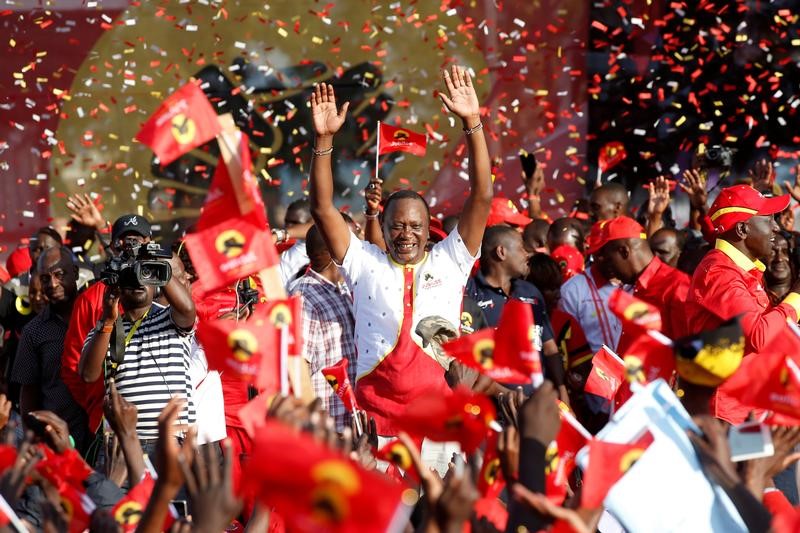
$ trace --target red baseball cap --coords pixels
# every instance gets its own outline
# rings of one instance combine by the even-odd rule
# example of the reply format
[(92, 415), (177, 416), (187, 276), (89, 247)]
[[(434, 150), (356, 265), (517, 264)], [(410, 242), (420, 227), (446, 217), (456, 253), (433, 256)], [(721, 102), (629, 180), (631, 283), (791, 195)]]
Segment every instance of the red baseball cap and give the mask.
[(505, 223), (511, 225), (523, 227), (532, 222), (532, 219), (520, 213), (514, 204), (510, 199), (499, 197), (493, 198), (487, 223), (487, 227)]
[(28, 247), (17, 247), (9, 256), (6, 261), (6, 268), (10, 276), (13, 278), (24, 272), (29, 271), (32, 265), (32, 262)]
[(597, 222), (592, 226), (590, 235), (587, 241), (587, 254), (594, 254), (611, 241), (621, 239), (638, 238), (646, 240), (647, 236), (643, 227), (631, 217), (621, 216), (611, 219)]
[(432, 216), (431, 215), (429, 225), (429, 235), (431, 241), (438, 242), (444, 240), (447, 236), (447, 235), (443, 228), (442, 221)]
[(712, 205), (708, 216), (716, 234), (724, 233), (734, 227), (736, 223), (745, 221), (756, 215), (766, 216), (782, 212), (789, 206), (790, 198), (788, 194), (772, 197), (765, 196), (749, 185), (736, 185), (722, 190)]
[(575, 275), (584, 271), (585, 265), (584, 257), (579, 250), (572, 246), (564, 244), (555, 248), (550, 255), (558, 264), (560, 270), (561, 270), (564, 282)]

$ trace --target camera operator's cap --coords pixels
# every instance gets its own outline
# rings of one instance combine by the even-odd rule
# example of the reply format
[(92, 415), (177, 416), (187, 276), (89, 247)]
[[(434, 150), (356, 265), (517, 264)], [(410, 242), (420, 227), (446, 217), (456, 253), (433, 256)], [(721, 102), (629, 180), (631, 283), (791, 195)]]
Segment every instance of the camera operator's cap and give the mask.
[(523, 227), (532, 222), (532, 219), (520, 213), (512, 201), (506, 198), (495, 197), (493, 198), (486, 226), (488, 227), (505, 223), (510, 225)]
[(594, 254), (607, 244), (612, 241), (620, 239), (627, 239), (636, 238), (646, 240), (647, 236), (644, 228), (632, 218), (623, 216), (611, 219), (597, 222), (592, 226), (590, 234), (587, 240), (587, 254)]
[(115, 241), (127, 234), (135, 234), (147, 238), (151, 237), (151, 226), (149, 222), (144, 216), (129, 214), (120, 217), (115, 221), (112, 227), (112, 241)]
[(749, 185), (736, 185), (722, 190), (712, 205), (708, 215), (715, 232), (719, 234), (724, 233), (734, 227), (736, 223), (745, 221), (756, 215), (771, 215), (782, 212), (789, 206), (790, 198), (788, 194), (774, 197), (765, 196)]

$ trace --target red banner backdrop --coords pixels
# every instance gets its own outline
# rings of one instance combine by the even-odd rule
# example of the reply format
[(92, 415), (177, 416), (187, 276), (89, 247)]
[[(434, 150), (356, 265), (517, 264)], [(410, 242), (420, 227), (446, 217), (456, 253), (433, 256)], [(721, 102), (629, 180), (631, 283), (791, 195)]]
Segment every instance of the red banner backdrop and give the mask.
[(567, 211), (583, 186), (575, 180), (585, 174), (586, 100), (585, 47), (589, 10), (585, 2), (548, 0), (534, 3), (441, 1), (411, 4), (359, 1), (324, 5), (312, 0), (256, 5), (243, 1), (197, 3), (66, 0), (44, 11), (32, 0), (0, 12), (5, 57), (0, 66), (3, 117), (0, 130), (0, 257), (43, 224), (61, 224), (66, 216), (65, 194), (84, 191), (98, 195), (108, 219), (129, 211), (149, 216), (164, 234), (176, 234), (197, 217), (218, 156), (213, 145), (195, 151), (164, 168), (155, 161), (151, 152), (133, 139), (139, 127), (166, 96), (194, 76), (199, 77), (221, 111), (230, 111), (248, 136), (263, 195), (274, 212), (305, 193), (311, 141), (305, 102), (312, 83), (332, 79), (342, 99), (351, 100), (351, 118), (339, 142), (335, 176), (341, 206), (362, 210), (361, 192), (373, 170), (375, 129), (378, 120), (429, 134), (428, 152), (423, 159), (399, 153), (382, 156), (380, 171), (389, 188), (409, 187), (426, 192), (435, 213), (458, 213), (466, 187), (465, 147), (459, 125), (443, 112), (434, 92), (441, 87), (439, 71), (454, 61), (472, 68), (483, 106), (499, 194), (516, 200), (522, 190), (517, 152), (523, 147), (547, 165), (548, 184), (544, 205), (553, 216)]

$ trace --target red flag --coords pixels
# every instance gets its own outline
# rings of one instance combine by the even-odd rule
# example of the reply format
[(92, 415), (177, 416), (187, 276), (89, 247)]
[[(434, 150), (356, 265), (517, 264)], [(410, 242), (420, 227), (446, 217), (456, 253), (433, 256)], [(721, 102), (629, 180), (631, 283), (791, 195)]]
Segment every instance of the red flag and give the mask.
[(541, 376), (542, 372), (539, 347), (534, 344), (538, 337), (530, 304), (518, 300), (510, 300), (505, 305), (496, 331), (488, 327), (471, 335), (459, 338), (444, 344), (443, 348), (451, 355), (468, 366), (476, 369), (495, 380), (508, 383), (522, 383), (530, 381), (535, 374)]
[(576, 465), (575, 458), (578, 452), (592, 438), (587, 430), (577, 421), (567, 405), (560, 401), (557, 401), (560, 411), (561, 424), (556, 440), (547, 447), (545, 458), (545, 494), (554, 504), (561, 505), (566, 497), (568, 490), (569, 477)]
[[(787, 356), (785, 350), (776, 352), (766, 352), (745, 357), (740, 367), (736, 372), (724, 385), (724, 390), (730, 395), (735, 397), (743, 404), (752, 407), (767, 409), (776, 413), (796, 418), (800, 412), (800, 354), (796, 353)], [(781, 338), (791, 337), (787, 335)]]
[(401, 497), (405, 487), (375, 472), (365, 470), (348, 459), (308, 436), (277, 422), (269, 421), (258, 430), (253, 441), (253, 453), (247, 464), (248, 476), (246, 481), (263, 504), (274, 509), (284, 520), (288, 530), (331, 532), (384, 532), (390, 529), (401, 505)]
[(336, 394), (341, 400), (349, 412), (357, 409), (357, 404), (347, 371), (348, 367), (348, 359), (342, 358), (339, 362), (329, 367), (323, 368), (321, 371), (329, 385), (331, 386)]
[(623, 326), (623, 330), (630, 326), (639, 330), (661, 330), (662, 324), (660, 312), (656, 307), (639, 299), (628, 293), (620, 289), (616, 289), (611, 293), (608, 304), (609, 308), (620, 320)]
[(531, 305), (520, 300), (512, 299), (505, 304), (498, 325), (495, 337), (495, 358), (509, 366), (527, 374), (529, 379), (534, 375), (541, 375), (542, 371), (540, 355), (541, 346), (536, 344), (540, 337), (535, 326)]
[(494, 421), (496, 413), (494, 405), (485, 395), (475, 393), (463, 387), (458, 387), (447, 398), (436, 392), (425, 392), (409, 404), (404, 414), (397, 419), (397, 427), (413, 436), (426, 437), (438, 442), (458, 441), (466, 453), (473, 452), (483, 440), (490, 423)]
[[(413, 479), (417, 482), (421, 481), (414, 467), (410, 452), (400, 439), (393, 439), (376, 451), (375, 458), (379, 460), (385, 461), (402, 470)], [(413, 439), (418, 449), (421, 449), (423, 439)]]
[(407, 152), (421, 157), (425, 156), (427, 139), (426, 135), (410, 131), (410, 130), (389, 125), (384, 123), (380, 123), (379, 128), (379, 154), (383, 154), (400, 151)]
[(231, 168), (220, 160), (217, 166), (200, 216), (195, 227), (198, 231), (210, 228), (237, 216), (245, 217), (249, 222), (262, 229), (267, 228), (266, 210), (258, 184), (252, 172), (252, 164), (247, 135), (242, 132), (240, 136), (238, 146), (232, 156)]
[(87, 496), (85, 492), (69, 484), (66, 484), (59, 488), (60, 502), (63, 509), (69, 528), (69, 533), (81, 533), (89, 527), (91, 516), (96, 507), (92, 500)]
[(187, 248), (198, 275), (204, 293), (229, 285), (239, 279), (248, 277), (278, 263), (279, 259), (269, 231), (252, 223), (245, 218), (236, 217), (220, 223), (202, 231), (187, 235), (185, 239)]
[(278, 353), (275, 349), (278, 336), (267, 310), (258, 304), (249, 319), (240, 321), (228, 320), (201, 320), (198, 325), (197, 336), (204, 348), (208, 360), (209, 368), (238, 375), (242, 380), (251, 383), (258, 382), (259, 388), (274, 392), (280, 391), (280, 374)]
[(604, 345), (592, 358), (592, 369), (589, 374), (585, 383), (584, 391), (604, 398), (610, 401), (614, 399), (618, 389), (625, 379), (625, 367), (624, 363), (610, 353)]
[(600, 508), (608, 492), (642, 455), (653, 441), (653, 435), (648, 431), (634, 442), (628, 443), (614, 443), (593, 439), (589, 444), (589, 464), (584, 475), (581, 507), (592, 509)]
[(617, 165), (627, 157), (627, 153), (624, 144), (618, 141), (614, 141), (606, 144), (600, 150), (598, 161), (598, 166), (603, 173)]
[[(111, 513), (115, 520), (120, 526), (124, 533), (131, 533), (135, 531), (149, 500), (155, 486), (155, 482), (149, 472), (145, 472), (144, 478), (129, 490), (127, 494), (113, 507)], [(174, 517), (169, 513), (165, 519), (164, 530), (168, 530), (174, 521)]]
[[(288, 355), (300, 356), (302, 352), (303, 337), (302, 312), (302, 297), (299, 295), (294, 295), (286, 299), (276, 300), (269, 300), (262, 303), (272, 323), (278, 331), (282, 326), (286, 326), (289, 335), (288, 344)], [(279, 349), (279, 345), (276, 345), (276, 349)]]
[(495, 331), (491, 328), (486, 328), (469, 335), (463, 336), (443, 344), (443, 348), (447, 353), (466, 365), (479, 371), (496, 381), (509, 383), (524, 383), (529, 380), (530, 376), (512, 368), (500, 364), (495, 357)]
[(141, 128), (135, 138), (140, 142), (150, 147), (157, 156), (161, 165), (167, 165), (183, 154), (207, 142), (220, 133), (220, 126), (216, 113), (203, 92), (195, 82), (190, 81), (167, 98)]
[(266, 423), (268, 411), (272, 401), (275, 396), (274, 392), (267, 391), (260, 394), (248, 402), (240, 408), (237, 414), (247, 434), (252, 439), (255, 435), (256, 431)]
[(486, 446), (484, 453), (483, 461), (477, 482), (477, 488), (483, 498), (498, 498), (506, 483), (502, 472), (498, 449), (499, 433), (493, 430), (488, 431)]

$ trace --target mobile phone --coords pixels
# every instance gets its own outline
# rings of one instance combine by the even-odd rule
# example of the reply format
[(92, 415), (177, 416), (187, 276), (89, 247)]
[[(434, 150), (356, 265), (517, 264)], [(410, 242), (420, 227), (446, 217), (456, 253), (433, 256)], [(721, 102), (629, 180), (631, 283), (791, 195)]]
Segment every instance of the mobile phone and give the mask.
[(774, 455), (774, 448), (769, 427), (765, 424), (757, 422), (746, 422), (738, 426), (731, 426), (728, 437), (731, 453), (731, 460), (737, 462), (764, 457), (768, 457)]
[(522, 168), (525, 174), (526, 178), (530, 179), (533, 175), (538, 165), (538, 161), (533, 153), (529, 153), (524, 150), (521, 150), (519, 156)]
[(188, 505), (186, 500), (171, 500), (170, 503), (175, 510), (179, 518), (187, 517), (188, 513)]

